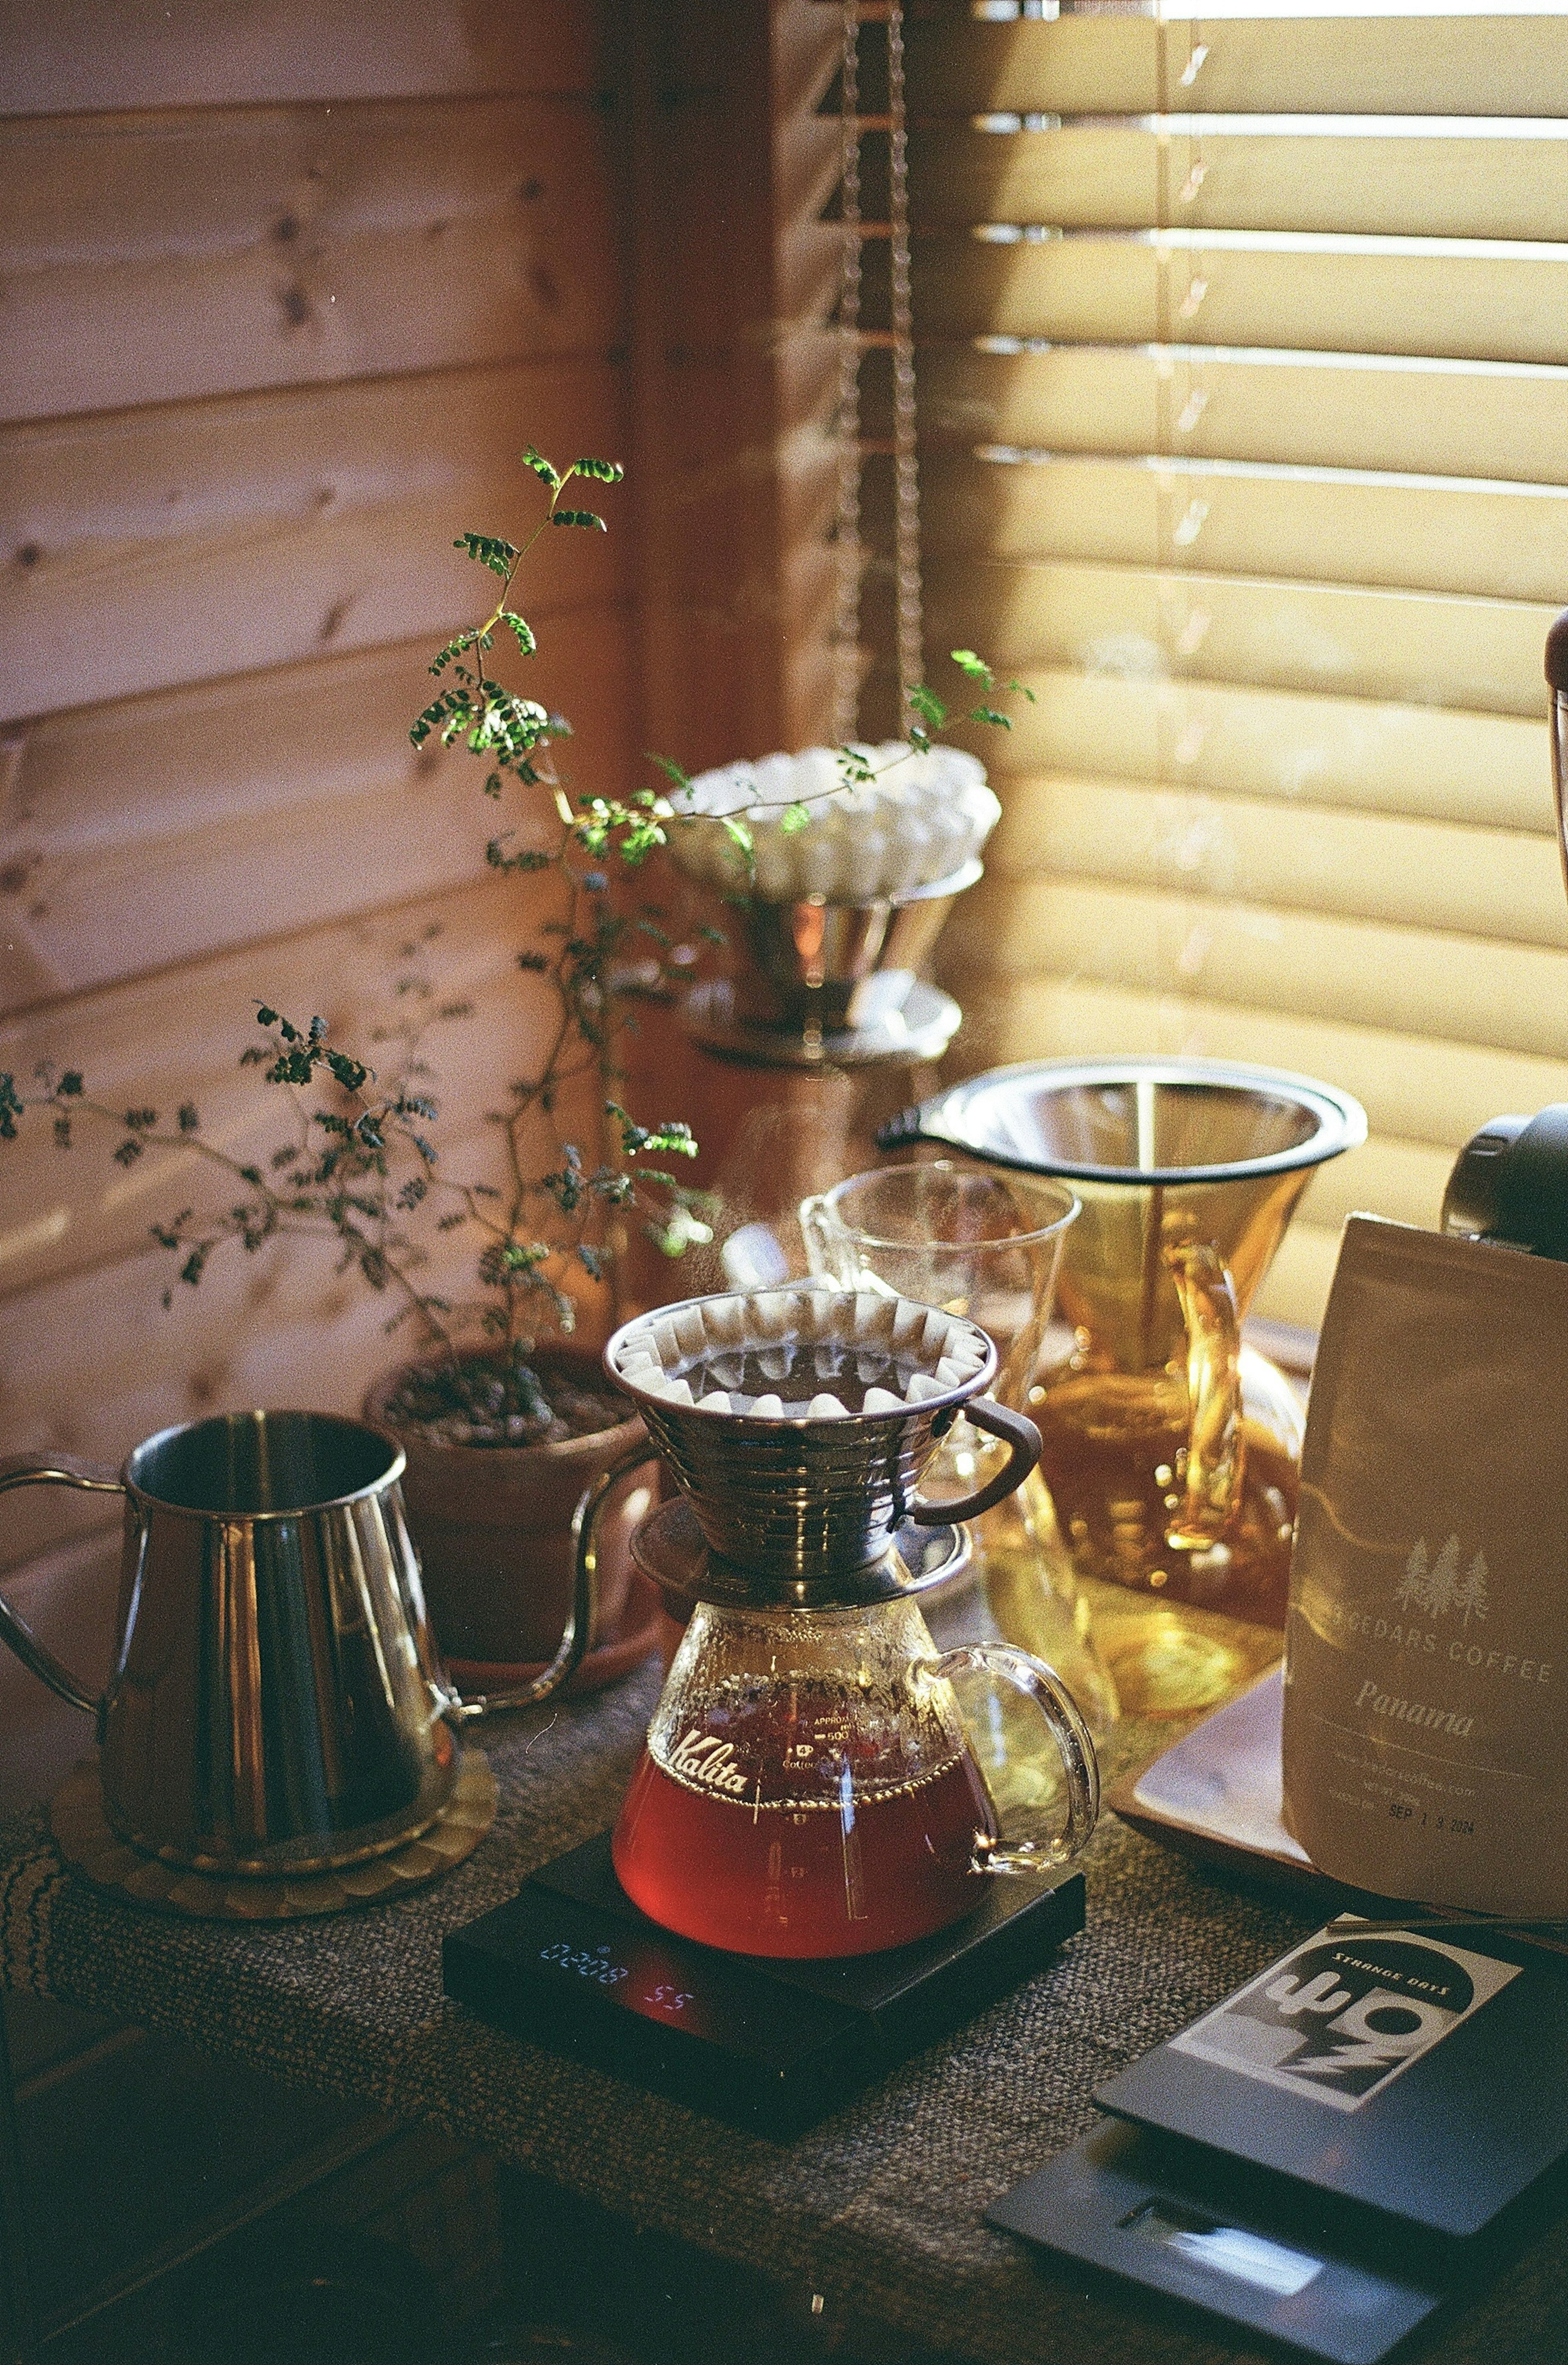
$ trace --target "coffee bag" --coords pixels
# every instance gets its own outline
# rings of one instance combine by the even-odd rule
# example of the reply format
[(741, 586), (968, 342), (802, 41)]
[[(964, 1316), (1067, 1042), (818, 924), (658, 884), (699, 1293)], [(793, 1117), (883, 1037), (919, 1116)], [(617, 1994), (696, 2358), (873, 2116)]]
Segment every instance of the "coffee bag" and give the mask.
[(1312, 1385), (1290, 1593), (1283, 1741), (1285, 1820), (1316, 1865), (1334, 1877), (1387, 1895), (1533, 1919), (1568, 1918), (1568, 1266), (1510, 1249), (1352, 1216), (1346, 1228)]

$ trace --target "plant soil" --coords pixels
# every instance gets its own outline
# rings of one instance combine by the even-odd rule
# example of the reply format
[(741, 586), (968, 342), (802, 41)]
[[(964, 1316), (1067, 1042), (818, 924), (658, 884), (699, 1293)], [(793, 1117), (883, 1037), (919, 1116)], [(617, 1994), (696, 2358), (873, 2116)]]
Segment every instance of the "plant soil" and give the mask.
[(561, 1372), (545, 1369), (543, 1379), (526, 1364), (504, 1371), (495, 1359), (480, 1355), (409, 1369), (385, 1404), (382, 1417), (395, 1427), (417, 1429), (433, 1442), (469, 1447), (512, 1447), (558, 1443), (613, 1428), (629, 1418), (629, 1401), (609, 1385), (580, 1385)]

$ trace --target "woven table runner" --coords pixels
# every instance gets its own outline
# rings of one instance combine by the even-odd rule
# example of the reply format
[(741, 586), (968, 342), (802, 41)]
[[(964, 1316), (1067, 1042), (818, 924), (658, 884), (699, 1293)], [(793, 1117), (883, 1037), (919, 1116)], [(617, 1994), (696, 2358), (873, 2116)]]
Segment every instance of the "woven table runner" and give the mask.
[[(1221, 1997), (1314, 1924), (1291, 1902), (1212, 1877), (1108, 1816), (1087, 1855), (1089, 1929), (1017, 1991), (788, 2146), (769, 2144), (489, 2028), (442, 1997), (441, 1936), (512, 1895), (529, 1870), (609, 1824), (628, 1779), (658, 1685), (652, 1666), (605, 1694), (487, 1725), (484, 1741), (501, 1794), (495, 1827), (469, 1860), (424, 1891), (332, 1921), (256, 1928), (180, 1922), (97, 1893), (68, 1872), (37, 1814), (0, 1833), (0, 1963), (7, 1984), (187, 2036), (277, 2075), (326, 2088), (397, 2116), (427, 2118), (644, 2225), (655, 2225), (955, 2355), (1032, 2365), (1123, 2365), (1130, 2353), (1179, 2365), (1249, 2354), (1218, 2329), (1146, 2314), (983, 2225), (986, 2203), (1080, 2135), (1094, 2118), (1091, 2090)], [(1568, 2345), (1568, 2241), (1555, 2231), (1529, 2247), (1506, 2279), (1423, 2352), (1450, 2365), (1529, 2365)], [(1159, 1734), (1124, 1727), (1108, 1771), (1156, 1750)]]

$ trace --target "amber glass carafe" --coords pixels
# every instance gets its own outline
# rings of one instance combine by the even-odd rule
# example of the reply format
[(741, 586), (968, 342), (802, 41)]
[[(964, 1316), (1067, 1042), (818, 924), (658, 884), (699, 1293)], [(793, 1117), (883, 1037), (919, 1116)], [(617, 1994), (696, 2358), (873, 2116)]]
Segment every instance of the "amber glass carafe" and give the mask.
[(1056, 1300), (1061, 1332), (1022, 1402), (1042, 1434), (1041, 1463), (1020, 1502), (1040, 1554), (1078, 1594), (1080, 1612), (1124, 1712), (1178, 1715), (1222, 1698), (1281, 1653), (1303, 1428), (1301, 1401), (1281, 1371), (1239, 1340), (1239, 1327), (1316, 1165), (1364, 1138), (1365, 1116), (1349, 1097), (1303, 1078), (1217, 1063), (1152, 1059), (1034, 1064), (974, 1079), (919, 1112), (918, 1133), (1009, 1166), (1052, 1173), (1071, 1182), (1082, 1212), (1064, 1235)]

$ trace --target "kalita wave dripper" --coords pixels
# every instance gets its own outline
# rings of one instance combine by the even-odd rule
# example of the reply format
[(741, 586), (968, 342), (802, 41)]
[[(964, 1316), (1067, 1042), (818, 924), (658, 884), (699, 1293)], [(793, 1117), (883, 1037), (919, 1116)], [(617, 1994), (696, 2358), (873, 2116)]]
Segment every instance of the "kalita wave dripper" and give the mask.
[[(918, 1593), (961, 1563), (968, 1542), (958, 1526), (1021, 1483), (1038, 1452), (1032, 1422), (983, 1396), (996, 1369), (995, 1349), (976, 1324), (879, 1290), (836, 1292), (818, 1285), (691, 1300), (624, 1325), (606, 1348), (606, 1369), (633, 1398), (681, 1493), (639, 1530), (633, 1552), (688, 1624), (613, 1836), (614, 1865), (623, 1889), (655, 1922), (702, 1943), (749, 1954), (811, 1957), (869, 1953), (926, 1937), (980, 1904), (987, 1873), (1046, 1872), (1080, 1853), (1098, 1815), (1099, 1783), (1092, 1744), (1070, 1693), (1046, 1664), (1005, 1646), (979, 1645), (938, 1654), (918, 1608)], [(1026, 1833), (1006, 1833), (965, 1727), (957, 1687), (979, 1677), (1025, 1695), (1045, 1722), (1061, 1776), (1033, 1780)], [(918, 1483), (960, 1411), (1008, 1444), (1006, 1465), (982, 1488), (954, 1501), (926, 1500)]]
[[(901, 1524), (949, 1526), (977, 1515), (1016, 1487), (1037, 1459), (1038, 1435), (1030, 1420), (981, 1397), (996, 1373), (996, 1349), (977, 1325), (879, 1290), (840, 1292), (816, 1285), (690, 1299), (624, 1326), (606, 1348), (606, 1368), (633, 1397), (711, 1552), (745, 1570), (749, 1585), (833, 1586), (883, 1560)], [(918, 1495), (918, 1477), (960, 1410), (1011, 1447), (1005, 1465), (986, 1486), (960, 1499), (927, 1504)]]

